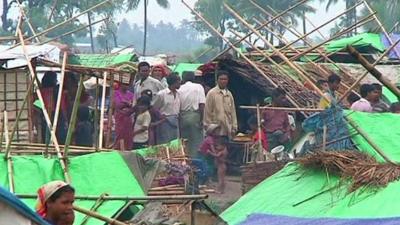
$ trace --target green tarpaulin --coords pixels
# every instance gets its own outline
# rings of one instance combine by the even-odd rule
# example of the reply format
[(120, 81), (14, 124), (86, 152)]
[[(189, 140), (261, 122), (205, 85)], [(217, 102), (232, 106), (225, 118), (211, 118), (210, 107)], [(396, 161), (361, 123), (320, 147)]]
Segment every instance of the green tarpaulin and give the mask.
[(382, 90), (384, 98), (386, 98), (386, 100), (390, 103), (394, 103), (399, 101), (395, 94), (392, 93), (388, 88), (384, 87), (383, 86), (383, 90)]
[(110, 67), (114, 65), (126, 62), (132, 62), (137, 61), (137, 58), (135, 54), (79, 54), (75, 55), (72, 55), (68, 57), (68, 62), (69, 64), (78, 65), (89, 67), (100, 68), (105, 68)]
[(347, 47), (347, 45), (351, 45), (357, 48), (362, 47), (371, 46), (377, 50), (382, 52), (386, 49), (382, 42), (380, 34), (368, 33), (364, 33), (362, 34), (357, 35), (350, 37), (341, 39), (328, 42), (324, 47), (327, 52), (334, 52), (338, 51)]
[(185, 71), (192, 71), (192, 72), (196, 71), (198, 67), (199, 67), (204, 64), (200, 64), (184, 63), (180, 63), (176, 65), (173, 71), (174, 72), (180, 73), (179, 74), (179, 76), (182, 76), (182, 73)]
[[(248, 215), (259, 213), (274, 215), (307, 218), (377, 218), (400, 217), (400, 195), (397, 193), (400, 188), (400, 181), (390, 183), (387, 187), (374, 191), (369, 189), (356, 191), (355, 193), (348, 194), (346, 185), (338, 185), (338, 176), (328, 176), (324, 171), (316, 171), (300, 169), (296, 164), (292, 163), (276, 174), (265, 180), (243, 196), (233, 205), (221, 214), (222, 218), (230, 224), (237, 224), (246, 219)], [(354, 120), (359, 127), (365, 131), (372, 140), (387, 154), (389, 158), (395, 161), (400, 161), (400, 152), (398, 148), (398, 142), (400, 139), (400, 115), (387, 113), (381, 114), (373, 114), (357, 112), (347, 112), (350, 118)], [(381, 160), (381, 159), (362, 137), (356, 135), (353, 140), (360, 150), (375, 156)]]
[[(122, 157), (118, 152), (112, 152), (108, 153), (97, 153), (74, 157), (69, 158), (68, 170), (71, 177), (72, 186), (76, 189), (76, 195), (86, 196), (89, 195), (95, 195), (99, 196), (104, 193), (115, 196), (144, 196), (145, 194), (142, 188)], [(13, 156), (14, 180), (16, 194), (36, 194), (37, 189), (46, 182), (53, 180), (63, 180), (63, 173), (60, 165), (58, 159), (47, 159), (42, 156)], [(105, 201), (96, 211), (105, 216), (111, 217), (123, 207), (127, 203), (124, 201)], [(8, 188), (7, 167), (7, 162), (3, 159), (4, 155), (0, 153), (0, 182), (3, 187)], [(77, 200), (75, 204), (89, 210), (95, 203), (95, 201), (86, 201)], [(22, 199), (26, 204), (33, 209), (37, 200), (31, 199)], [(86, 225), (92, 225), (103, 224), (105, 223), (95, 219), (89, 219)], [(80, 224), (84, 216), (76, 212), (75, 224)]]

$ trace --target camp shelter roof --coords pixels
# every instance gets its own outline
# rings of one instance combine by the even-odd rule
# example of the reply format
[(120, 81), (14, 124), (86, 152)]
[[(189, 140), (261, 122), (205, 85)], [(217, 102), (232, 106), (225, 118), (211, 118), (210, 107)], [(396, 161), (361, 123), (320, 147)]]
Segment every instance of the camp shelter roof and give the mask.
[(114, 65), (123, 63), (128, 62), (132, 62), (137, 60), (137, 56), (135, 54), (129, 53), (131, 54), (82, 54), (70, 55), (68, 58), (68, 64), (74, 65), (78, 65), (87, 67), (102, 68), (113, 67)]
[(43, 225), (47, 225), (49, 224), (45, 221), (36, 213), (14, 195), (5, 189), (0, 186), (0, 223), (3, 225), (9, 225), (13, 224), (13, 225), (22, 223), (22, 221), (26, 221), (26, 224), (31, 224), (30, 221), (32, 221), (32, 224)]
[(181, 77), (184, 71), (188, 71), (195, 72), (199, 67), (203, 65), (204, 64), (192, 63), (179, 63), (173, 68), (173, 72), (177, 72)]
[[(76, 195), (83, 196), (99, 196), (104, 193), (114, 196), (145, 196), (144, 192), (138, 181), (122, 156), (117, 152), (109, 152), (107, 153), (95, 153), (82, 156), (72, 157), (69, 158), (68, 171), (71, 177), (71, 183), (76, 191)], [(36, 194), (37, 189), (42, 185), (53, 180), (63, 180), (63, 173), (59, 161), (53, 158), (48, 159), (38, 155), (30, 156), (12, 156), (14, 173), (15, 194)], [(111, 217), (119, 211), (127, 203), (124, 201), (110, 201), (107, 200), (98, 208), (97, 212), (107, 217)], [(5, 171), (0, 174), (0, 184), (4, 187), (8, 187), (7, 170), (7, 162), (4, 160), (0, 160), (0, 171)], [(95, 201), (81, 200), (77, 200), (75, 204), (86, 209), (90, 209), (95, 203)], [(29, 207), (34, 208), (36, 199), (22, 199)], [(105, 223), (94, 219), (88, 219), (87, 225), (105, 224)], [(81, 224), (84, 215), (76, 213), (75, 224)], [(0, 157), (5, 157), (2, 153)]]
[(393, 103), (398, 102), (399, 100), (394, 93), (387, 88), (385, 87), (383, 87), (382, 90), (383, 97), (388, 101), (386, 102)]
[(340, 50), (344, 49), (348, 46), (346, 45), (351, 45), (357, 48), (365, 47), (370, 46), (379, 51), (382, 52), (385, 50), (385, 47), (381, 40), (381, 36), (380, 34), (368, 33), (363, 33), (351, 37), (339, 39), (340, 40), (334, 40), (329, 42), (324, 46), (327, 52), (336, 52)]
[[(400, 224), (400, 197), (398, 193), (400, 186), (400, 181), (396, 181), (389, 184), (384, 188), (371, 190), (367, 188), (349, 194), (347, 185), (338, 185), (339, 177), (332, 175), (327, 175), (324, 171), (299, 169), (298, 164), (292, 163), (276, 174), (259, 184), (243, 196), (233, 205), (221, 214), (222, 218), (230, 224), (267, 224), (272, 225), (295, 224), (299, 225), (322, 224), (336, 225), (353, 224)], [(400, 155), (398, 148), (398, 141), (400, 137), (400, 115), (391, 113), (375, 114), (356, 112), (348, 112), (348, 116), (362, 129), (366, 132), (371, 139), (380, 147), (391, 160), (400, 162)], [(358, 135), (352, 139), (360, 150), (375, 156), (378, 160), (382, 160), (362, 137)]]

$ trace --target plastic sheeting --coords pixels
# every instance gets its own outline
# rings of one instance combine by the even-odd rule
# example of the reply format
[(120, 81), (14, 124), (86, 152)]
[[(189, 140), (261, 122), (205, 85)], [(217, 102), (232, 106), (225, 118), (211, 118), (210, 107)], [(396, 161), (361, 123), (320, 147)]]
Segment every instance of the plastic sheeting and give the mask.
[[(144, 196), (144, 193), (139, 183), (126, 164), (124, 160), (118, 152), (112, 152), (108, 153), (97, 153), (74, 157), (69, 157), (68, 171), (71, 177), (71, 184), (76, 190), (76, 195), (86, 196), (91, 195), (99, 196), (104, 193), (115, 196)], [(60, 165), (58, 159), (47, 159), (42, 156), (13, 156), (14, 180), (16, 194), (36, 194), (37, 189), (42, 185), (52, 180), (63, 180), (63, 173)], [(111, 217), (123, 207), (126, 203), (125, 201), (106, 201), (98, 208), (97, 212), (107, 217)], [(0, 184), (5, 187), (8, 187), (7, 170), (7, 162), (4, 160), (0, 160)], [(95, 201), (87, 201), (77, 200), (75, 204), (86, 209), (90, 209), (95, 203)], [(24, 202), (33, 209), (36, 203), (36, 199), (23, 199)], [(86, 225), (96, 225), (105, 223), (95, 219), (89, 219)], [(80, 224), (85, 215), (76, 213), (75, 224)], [(5, 155), (0, 155), (1, 159)]]
[[(320, 218), (343, 219), (383, 219), (400, 217), (400, 196), (397, 192), (400, 188), (400, 181), (390, 183), (385, 188), (360, 190), (349, 194), (345, 184), (339, 186), (339, 177), (327, 174), (323, 171), (318, 171), (300, 168), (293, 162), (276, 174), (262, 182), (243, 196), (234, 204), (221, 214), (222, 218), (230, 224), (239, 224), (247, 219), (247, 217), (256, 214), (263, 214), (319, 220), (307, 220), (310, 222), (301, 224), (319, 224)], [(388, 113), (376, 114), (346, 111), (346, 113), (359, 127), (365, 131), (368, 135), (385, 153), (391, 160), (400, 161), (400, 154), (398, 142), (400, 138), (400, 115)], [(353, 139), (358, 149), (372, 155), (378, 159), (382, 160), (364, 138), (357, 135)], [(297, 224), (284, 221), (264, 224)], [(395, 224), (390, 222), (382, 224)]]

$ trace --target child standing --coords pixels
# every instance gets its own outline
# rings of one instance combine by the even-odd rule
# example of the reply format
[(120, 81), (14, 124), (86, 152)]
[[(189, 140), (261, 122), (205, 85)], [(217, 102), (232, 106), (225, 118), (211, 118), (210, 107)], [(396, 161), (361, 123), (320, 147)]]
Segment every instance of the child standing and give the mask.
[(215, 166), (217, 167), (218, 180), (218, 184), (217, 193), (221, 193), (220, 194), (224, 193), (225, 187), (225, 181), (226, 169), (227, 169), (226, 165), (226, 161), (228, 154), (228, 152), (226, 144), (226, 138), (224, 137), (218, 137), (215, 141), (213, 150), (208, 153), (214, 157)]
[(148, 145), (149, 135), (149, 128), (151, 121), (151, 116), (149, 112), (149, 110), (151, 102), (150, 98), (147, 96), (141, 96), (137, 101), (135, 120), (134, 124), (133, 141), (133, 149), (137, 149), (144, 148)]

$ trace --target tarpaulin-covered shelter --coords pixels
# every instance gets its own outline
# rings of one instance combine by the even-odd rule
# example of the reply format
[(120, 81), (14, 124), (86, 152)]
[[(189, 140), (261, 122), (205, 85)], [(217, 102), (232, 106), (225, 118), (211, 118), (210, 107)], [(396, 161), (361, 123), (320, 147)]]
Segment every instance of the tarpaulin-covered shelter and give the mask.
[[(265, 180), (239, 199), (236, 203), (221, 214), (222, 218), (230, 224), (268, 224), (272, 225), (295, 224), (301, 225), (322, 224), (336, 225), (353, 224), (400, 224), (400, 219), (398, 190), (400, 186), (400, 181), (395, 181), (382, 188), (365, 187), (349, 194), (347, 183), (340, 185), (340, 177), (329, 174), (325, 171), (300, 168), (298, 164), (292, 163), (271, 177)], [(373, 114), (349, 111), (347, 115), (365, 132), (384, 153), (387, 157), (396, 162), (400, 161), (400, 154), (398, 150), (398, 141), (400, 137), (400, 115), (388, 113), (380, 114)], [(363, 137), (356, 135), (352, 139), (359, 150), (376, 158), (380, 162), (384, 161), (382, 157), (373, 149)]]
[(49, 224), (45, 221), (37, 214), (14, 195), (8, 191), (1, 187), (0, 188), (0, 224), (5, 225), (47, 225)]

